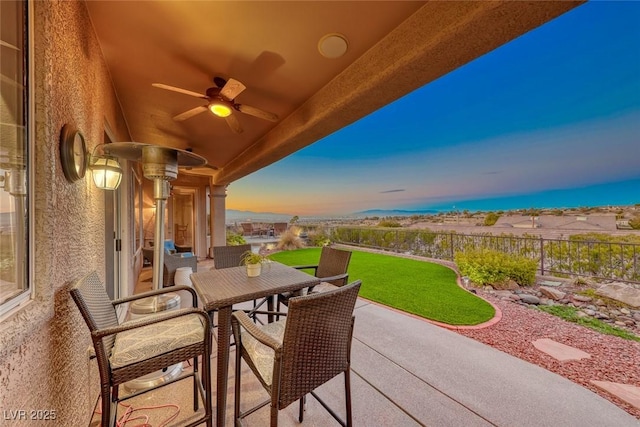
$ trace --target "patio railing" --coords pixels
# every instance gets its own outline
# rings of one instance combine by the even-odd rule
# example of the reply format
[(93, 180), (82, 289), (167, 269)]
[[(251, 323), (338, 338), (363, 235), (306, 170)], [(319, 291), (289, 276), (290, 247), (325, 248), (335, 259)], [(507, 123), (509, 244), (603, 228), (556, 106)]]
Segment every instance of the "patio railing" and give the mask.
[(507, 235), (473, 234), (461, 234), (450, 232), (435, 232), (427, 230), (410, 230), (356, 227), (352, 228), (337, 227), (326, 230), (333, 242), (347, 244), (452, 261), (456, 251), (485, 248), (528, 257), (539, 261), (539, 271), (540, 275), (571, 276), (583, 276), (606, 280), (634, 283), (640, 283), (640, 244), (621, 242), (605, 242), (576, 239), (550, 239), (539, 237), (526, 237)]

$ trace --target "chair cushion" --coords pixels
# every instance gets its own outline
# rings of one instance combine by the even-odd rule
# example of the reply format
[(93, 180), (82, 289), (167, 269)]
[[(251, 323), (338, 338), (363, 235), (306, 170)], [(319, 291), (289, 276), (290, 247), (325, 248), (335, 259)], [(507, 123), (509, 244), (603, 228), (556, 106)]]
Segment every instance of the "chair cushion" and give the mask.
[[(266, 384), (270, 386), (272, 382), (273, 367), (275, 354), (273, 349), (261, 343), (244, 330), (241, 336), (243, 346), (256, 367), (260, 376)], [(275, 322), (269, 323), (259, 327), (262, 331), (276, 340), (280, 343), (282, 343), (285, 331), (286, 319)]]
[(122, 332), (117, 334), (110, 359), (112, 368), (120, 368), (165, 353), (203, 341), (204, 327), (199, 316), (195, 315), (190, 315), (171, 319), (150, 325)]
[(183, 258), (193, 257), (194, 256), (192, 252), (178, 252), (173, 255)]
[(338, 286), (336, 286), (330, 283), (326, 282), (321, 282), (320, 284), (316, 285), (313, 289), (312, 293), (317, 293), (326, 292), (332, 290), (338, 289)]

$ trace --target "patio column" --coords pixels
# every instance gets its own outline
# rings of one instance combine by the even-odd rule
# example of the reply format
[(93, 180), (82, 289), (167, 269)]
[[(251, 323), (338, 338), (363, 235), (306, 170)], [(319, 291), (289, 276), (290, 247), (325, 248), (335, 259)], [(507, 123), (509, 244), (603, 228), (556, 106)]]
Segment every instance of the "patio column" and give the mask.
[(222, 246), (226, 245), (226, 217), (225, 213), (226, 207), (226, 185), (211, 185), (211, 197), (210, 201), (211, 205), (210, 225), (211, 235), (211, 247), (209, 256), (212, 257), (213, 246)]

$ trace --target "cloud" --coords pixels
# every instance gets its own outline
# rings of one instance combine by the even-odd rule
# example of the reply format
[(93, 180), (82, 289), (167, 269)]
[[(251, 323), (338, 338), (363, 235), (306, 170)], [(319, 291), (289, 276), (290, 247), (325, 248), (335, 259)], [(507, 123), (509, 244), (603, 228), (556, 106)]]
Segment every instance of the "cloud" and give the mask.
[(404, 189), (394, 189), (390, 190), (380, 191), (380, 193), (387, 193), (402, 192), (406, 190)]

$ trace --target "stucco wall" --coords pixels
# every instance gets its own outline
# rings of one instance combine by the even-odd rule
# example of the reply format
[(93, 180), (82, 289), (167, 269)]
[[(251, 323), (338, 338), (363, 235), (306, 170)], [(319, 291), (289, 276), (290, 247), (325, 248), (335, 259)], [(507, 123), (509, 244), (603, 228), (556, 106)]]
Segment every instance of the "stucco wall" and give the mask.
[(0, 411), (21, 410), (56, 410), (56, 422), (13, 422), (2, 419), (1, 425), (48, 425), (71, 426), (87, 425), (98, 393), (98, 379), (95, 361), (88, 361), (87, 350), (91, 345), (87, 329), (68, 293), (69, 284), (95, 268), (104, 279), (104, 193), (94, 187), (89, 172), (84, 179), (72, 184), (65, 180), (60, 164), (58, 144), (60, 130), (65, 123), (72, 123), (84, 134), (89, 150), (102, 141), (106, 121), (119, 140), (130, 140), (100, 49), (83, 1), (35, 1), (35, 88), (36, 114), (34, 182), (35, 191), (30, 213), (35, 219), (34, 300), (11, 317), (0, 322)]

